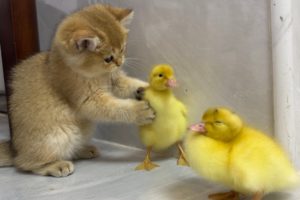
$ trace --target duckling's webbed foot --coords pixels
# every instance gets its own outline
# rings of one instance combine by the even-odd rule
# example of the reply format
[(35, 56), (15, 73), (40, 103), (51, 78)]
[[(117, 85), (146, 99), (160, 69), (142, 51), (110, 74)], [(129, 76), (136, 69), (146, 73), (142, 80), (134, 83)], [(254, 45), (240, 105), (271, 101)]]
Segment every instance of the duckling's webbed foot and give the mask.
[(182, 143), (178, 143), (177, 146), (179, 152), (179, 156), (177, 161), (177, 165), (182, 166), (189, 166), (189, 164), (187, 160), (181, 144)]
[(263, 192), (259, 192), (254, 195), (252, 200), (262, 200), (262, 199), (264, 195), (264, 193)]
[(216, 200), (237, 200), (241, 199), (238, 197), (240, 196), (239, 193), (238, 193), (234, 191), (229, 191), (231, 192), (220, 193), (212, 194), (208, 196), (209, 199)]
[(186, 160), (183, 155), (179, 155), (179, 157), (177, 161), (177, 165), (180, 166), (189, 166), (188, 162)]
[(135, 170), (144, 170), (149, 171), (157, 167), (158, 167), (160, 166), (156, 164), (151, 161), (150, 155), (152, 148), (150, 147), (147, 148), (147, 153), (143, 162), (136, 167)]
[(144, 170), (149, 171), (157, 167), (158, 167), (160, 166), (150, 161), (145, 161), (145, 160), (134, 169), (136, 170)]

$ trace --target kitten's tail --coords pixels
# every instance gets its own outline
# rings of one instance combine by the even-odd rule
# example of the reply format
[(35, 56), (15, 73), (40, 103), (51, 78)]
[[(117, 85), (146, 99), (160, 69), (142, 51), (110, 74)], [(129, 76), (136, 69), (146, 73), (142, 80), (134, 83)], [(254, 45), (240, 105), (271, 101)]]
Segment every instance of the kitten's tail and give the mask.
[(10, 141), (1, 141), (0, 144), (0, 167), (8, 166), (12, 166), (13, 164), (13, 158), (12, 151), (10, 145)]

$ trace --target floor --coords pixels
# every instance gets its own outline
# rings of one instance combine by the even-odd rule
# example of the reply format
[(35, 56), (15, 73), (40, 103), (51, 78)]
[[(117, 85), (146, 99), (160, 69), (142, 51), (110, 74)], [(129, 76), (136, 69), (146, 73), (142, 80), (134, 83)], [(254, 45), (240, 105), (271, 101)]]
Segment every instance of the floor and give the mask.
[[(176, 159), (171, 157), (158, 156), (154, 159), (161, 167), (150, 172), (140, 171), (135, 171), (134, 167), (143, 159), (144, 151), (130, 147), (104, 141), (93, 139), (93, 143), (101, 149), (101, 157), (93, 160), (79, 161), (75, 163), (75, 172), (73, 175), (63, 178), (46, 177), (22, 173), (17, 171), (13, 168), (0, 168), (0, 200), (53, 200), (92, 200), (96, 199), (107, 200), (180, 200), (205, 200), (210, 193), (227, 190), (221, 186), (204, 181), (193, 172), (189, 167), (180, 167), (176, 166)], [(265, 200), (300, 200), (300, 190), (290, 192), (273, 194), (265, 197)], [(7, 119), (5, 115), (0, 115), (0, 139), (8, 138), (8, 130)]]

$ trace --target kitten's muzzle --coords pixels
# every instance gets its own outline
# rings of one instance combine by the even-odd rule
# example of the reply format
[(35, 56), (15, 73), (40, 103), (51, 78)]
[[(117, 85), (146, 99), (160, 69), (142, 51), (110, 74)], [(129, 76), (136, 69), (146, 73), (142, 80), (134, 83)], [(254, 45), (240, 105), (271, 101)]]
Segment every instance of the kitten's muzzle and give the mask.
[(123, 63), (122, 59), (115, 59), (115, 63), (117, 67), (120, 67)]

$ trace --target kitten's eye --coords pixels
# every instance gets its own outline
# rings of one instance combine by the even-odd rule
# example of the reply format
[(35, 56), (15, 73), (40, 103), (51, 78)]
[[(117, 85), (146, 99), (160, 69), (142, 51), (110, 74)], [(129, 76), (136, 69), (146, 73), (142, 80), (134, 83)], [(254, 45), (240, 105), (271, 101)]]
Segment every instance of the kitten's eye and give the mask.
[(122, 53), (124, 52), (124, 47), (119, 51)]
[(103, 60), (107, 63), (109, 63), (113, 61), (114, 57), (112, 55), (108, 57)]
[(160, 74), (157, 76), (162, 77), (163, 77), (163, 74)]

